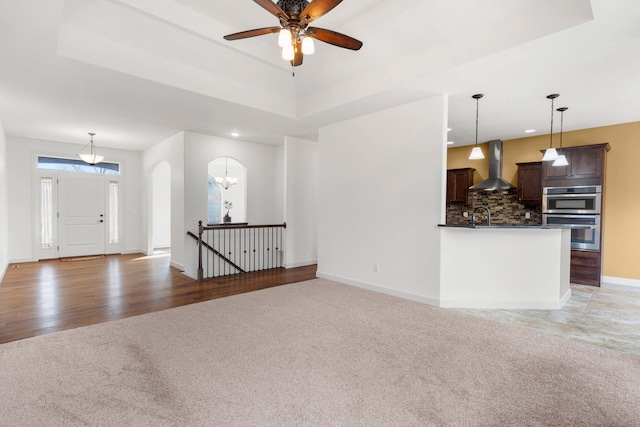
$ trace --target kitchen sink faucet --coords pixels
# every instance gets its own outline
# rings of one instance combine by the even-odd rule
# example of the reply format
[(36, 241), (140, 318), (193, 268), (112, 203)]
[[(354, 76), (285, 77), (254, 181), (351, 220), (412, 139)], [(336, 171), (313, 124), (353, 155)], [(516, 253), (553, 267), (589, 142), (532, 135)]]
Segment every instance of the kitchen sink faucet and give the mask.
[(476, 226), (476, 212), (480, 209), (484, 209), (487, 213), (487, 226), (491, 226), (491, 214), (489, 208), (485, 206), (479, 206), (473, 209), (471, 220), (471, 226)]

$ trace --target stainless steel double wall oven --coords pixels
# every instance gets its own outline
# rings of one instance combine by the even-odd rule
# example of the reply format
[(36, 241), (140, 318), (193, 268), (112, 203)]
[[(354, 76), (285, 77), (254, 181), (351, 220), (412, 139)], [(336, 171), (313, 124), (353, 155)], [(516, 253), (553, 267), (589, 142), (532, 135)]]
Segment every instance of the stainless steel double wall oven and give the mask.
[(575, 250), (600, 251), (600, 233), (599, 229), (602, 205), (601, 195), (603, 190), (599, 184), (590, 186), (550, 187), (543, 187), (542, 221), (544, 225), (588, 225), (596, 227), (588, 228), (572, 229), (571, 248)]

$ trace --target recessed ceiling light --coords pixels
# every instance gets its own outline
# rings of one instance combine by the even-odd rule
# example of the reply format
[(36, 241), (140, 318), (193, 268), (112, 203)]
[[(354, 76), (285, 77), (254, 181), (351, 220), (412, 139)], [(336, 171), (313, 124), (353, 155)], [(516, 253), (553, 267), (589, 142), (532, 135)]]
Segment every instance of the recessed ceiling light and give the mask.
[(232, 131), (231, 136), (236, 137), (238, 137), (240, 134), (237, 132), (233, 132)]
[(452, 129), (451, 128), (447, 128), (447, 130), (449, 133)]
[(526, 133), (532, 133), (536, 131), (535, 129), (529, 129), (524, 131)]
[(447, 145), (453, 145), (454, 143), (454, 141), (449, 141), (448, 140)]

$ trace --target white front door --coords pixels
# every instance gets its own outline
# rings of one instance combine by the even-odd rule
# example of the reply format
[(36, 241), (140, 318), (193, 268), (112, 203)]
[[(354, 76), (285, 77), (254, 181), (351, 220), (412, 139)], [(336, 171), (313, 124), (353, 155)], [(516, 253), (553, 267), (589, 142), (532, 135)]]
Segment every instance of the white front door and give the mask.
[(105, 241), (106, 229), (105, 194), (105, 176), (88, 174), (66, 173), (59, 172), (58, 177), (58, 215), (59, 257), (70, 257), (102, 254), (106, 253)]

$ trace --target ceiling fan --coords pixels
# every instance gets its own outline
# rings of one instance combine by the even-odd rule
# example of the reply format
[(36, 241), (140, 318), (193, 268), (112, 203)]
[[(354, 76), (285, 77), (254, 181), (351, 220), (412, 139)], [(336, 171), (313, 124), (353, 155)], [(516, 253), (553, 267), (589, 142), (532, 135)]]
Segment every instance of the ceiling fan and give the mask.
[(227, 41), (235, 40), (269, 34), (279, 33), (278, 44), (283, 49), (282, 56), (285, 60), (289, 60), (294, 67), (303, 64), (303, 54), (312, 54), (314, 50), (313, 39), (347, 49), (358, 50), (362, 47), (362, 42), (351, 37), (334, 31), (315, 27), (309, 27), (309, 23), (327, 13), (339, 4), (343, 0), (278, 0), (276, 4), (270, 0), (253, 0), (259, 5), (279, 19), (281, 25), (244, 31), (224, 36)]

